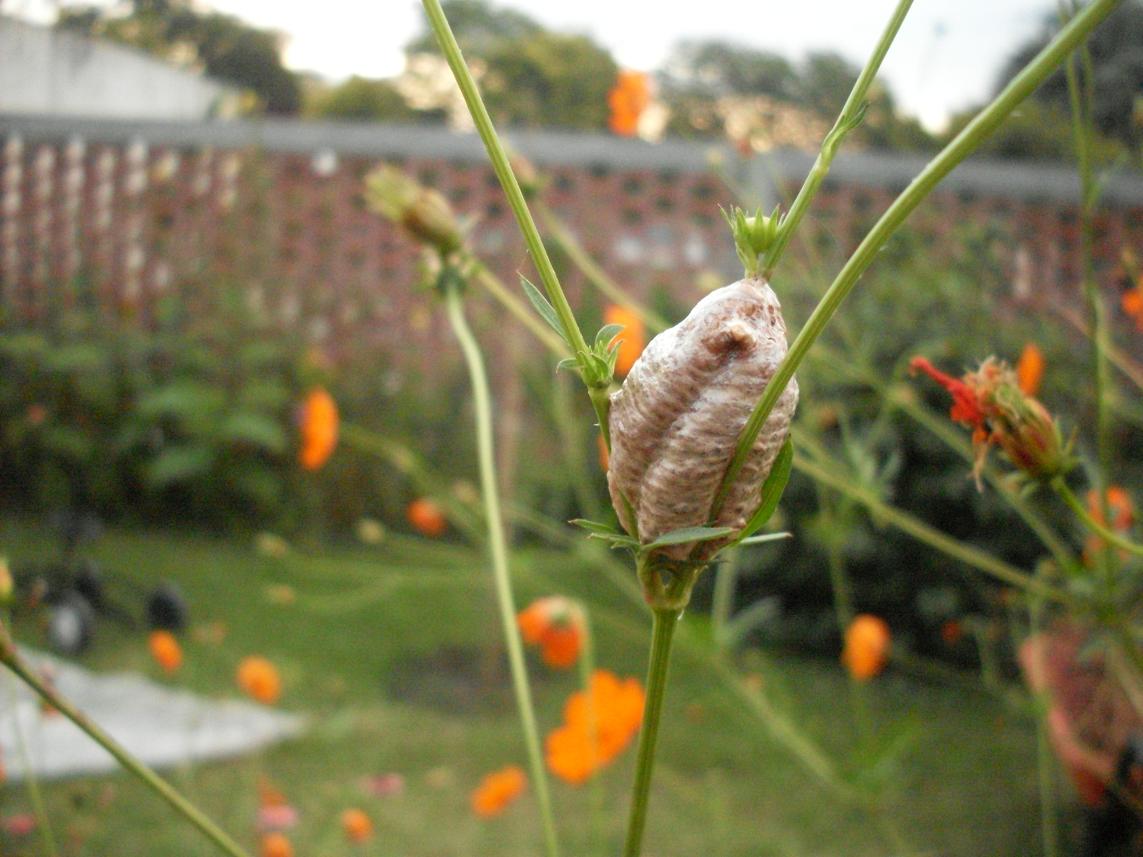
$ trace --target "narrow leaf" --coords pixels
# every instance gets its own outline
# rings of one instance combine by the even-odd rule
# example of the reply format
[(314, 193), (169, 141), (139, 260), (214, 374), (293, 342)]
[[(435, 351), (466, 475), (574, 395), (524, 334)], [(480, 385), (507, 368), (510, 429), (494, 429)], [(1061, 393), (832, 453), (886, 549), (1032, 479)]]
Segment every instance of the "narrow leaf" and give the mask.
[(520, 281), (529, 300), (540, 315), (559, 335), (570, 346), (556, 312), (554, 308), (542, 293), (525, 277), (521, 274)]
[(780, 450), (772, 466), (771, 471), (761, 489), (761, 504), (741, 531), (740, 542), (750, 537), (769, 521), (777, 507), (790, 476), (793, 458), (792, 438), (788, 436)]
[(608, 324), (599, 330), (595, 339), (595, 347), (598, 349), (610, 343), (626, 326), (618, 324)]
[(693, 542), (704, 542), (724, 537), (735, 532), (734, 528), (728, 527), (708, 527), (700, 526), (683, 528), (671, 531), (659, 537), (650, 543), (643, 546), (643, 550), (651, 550), (656, 548)]
[(604, 534), (619, 534), (619, 531), (612, 525), (600, 522), (593, 521), (586, 519), (576, 518), (568, 522), (591, 533)]
[(760, 544), (792, 538), (792, 533), (784, 531), (782, 532), (770, 533), (761, 535), (757, 535), (745, 538), (737, 542), (738, 545), (744, 546)]

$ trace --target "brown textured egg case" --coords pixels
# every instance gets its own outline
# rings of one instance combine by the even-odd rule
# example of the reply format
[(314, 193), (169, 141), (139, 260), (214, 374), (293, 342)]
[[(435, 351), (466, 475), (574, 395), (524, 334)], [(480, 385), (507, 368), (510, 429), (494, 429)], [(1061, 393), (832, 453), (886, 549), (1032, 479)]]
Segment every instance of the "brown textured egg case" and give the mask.
[[(732, 457), (738, 435), (787, 350), (786, 329), (777, 297), (765, 281), (751, 277), (721, 288), (704, 297), (683, 321), (652, 339), (619, 391), (612, 395), (609, 422), (612, 446), (608, 476), (610, 495), (624, 529), (635, 534), (631, 513), (641, 542), (648, 543), (671, 530), (707, 524), (712, 502)], [(792, 379), (771, 412), (714, 525), (741, 528), (760, 504), (760, 489), (787, 434), (798, 396), (797, 382)], [(671, 559), (687, 558), (695, 544), (691, 543), (664, 548), (663, 555)], [(721, 544), (715, 541), (703, 546), (702, 554), (709, 557)]]

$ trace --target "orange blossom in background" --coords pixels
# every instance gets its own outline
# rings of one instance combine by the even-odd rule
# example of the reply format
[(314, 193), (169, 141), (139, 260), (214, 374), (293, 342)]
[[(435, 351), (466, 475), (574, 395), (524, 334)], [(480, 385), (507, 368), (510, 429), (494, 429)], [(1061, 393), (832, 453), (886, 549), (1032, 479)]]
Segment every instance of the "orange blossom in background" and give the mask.
[(499, 815), (517, 798), (523, 793), (527, 783), (526, 775), (519, 766), (512, 765), (493, 772), (485, 776), (471, 795), (471, 807), (478, 816), (487, 818)]
[(535, 601), (518, 614), (517, 620), (523, 641), (529, 645), (539, 645), (541, 652), (541, 657), (548, 666), (563, 669), (569, 668), (575, 664), (582, 649), (587, 630), (586, 620), (582, 607), (571, 599), (561, 596), (550, 596)]
[(281, 681), (276, 667), (266, 658), (259, 656), (248, 656), (241, 661), (237, 669), (236, 678), (239, 687), (254, 699), (264, 704), (272, 704), (279, 699), (281, 692)]
[(846, 630), (844, 637), (844, 647), (841, 660), (853, 677), (858, 680), (865, 681), (880, 673), (887, 661), (891, 643), (890, 629), (884, 619), (868, 614), (858, 614)]

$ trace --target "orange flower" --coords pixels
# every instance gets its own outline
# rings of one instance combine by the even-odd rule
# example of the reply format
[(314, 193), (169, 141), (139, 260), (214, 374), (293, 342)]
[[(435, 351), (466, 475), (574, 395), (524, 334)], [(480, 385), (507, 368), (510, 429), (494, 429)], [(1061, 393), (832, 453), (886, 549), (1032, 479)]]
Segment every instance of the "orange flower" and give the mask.
[(855, 679), (862, 681), (868, 680), (879, 673), (887, 662), (891, 641), (889, 626), (881, 618), (868, 614), (860, 614), (854, 618), (845, 633), (845, 641), (841, 660)]
[(641, 726), (645, 692), (634, 677), (622, 681), (606, 670), (598, 670), (592, 675), (589, 692), (580, 691), (570, 697), (564, 710), (564, 724), (551, 732), (546, 739), (546, 754), (549, 770), (571, 784), (582, 784), (601, 768), (612, 762), (629, 744)]
[(327, 461), (336, 446), (338, 437), (339, 417), (336, 403), (327, 391), (319, 387), (314, 387), (308, 394), (302, 405), (300, 415), (301, 447), (299, 453), (299, 463), (305, 470), (317, 470)]
[(407, 519), (416, 531), (422, 535), (432, 538), (441, 536), (446, 530), (448, 525), (446, 517), (438, 504), (429, 498), (418, 498), (409, 504), (406, 513)]
[(283, 834), (279, 832), (272, 832), (264, 835), (261, 840), (260, 857), (293, 857), (294, 853), (293, 847), (289, 839)]
[[(1113, 485), (1106, 488), (1106, 503), (1111, 519), (1110, 528), (1120, 532), (1125, 532), (1134, 524), (1135, 510), (1130, 496), (1121, 486)], [(1105, 527), (1110, 525), (1104, 520), (1102, 505), (1099, 501), (1098, 493), (1093, 489), (1087, 493), (1087, 504), (1090, 513), (1095, 520)]]
[(471, 795), (471, 804), (474, 812), (480, 817), (489, 818), (501, 814), (505, 808), (523, 793), (527, 783), (526, 775), (520, 767), (512, 765), (503, 768), (485, 776)]
[(1005, 363), (990, 357), (983, 361), (976, 372), (967, 372), (958, 380), (938, 370), (924, 357), (914, 357), (910, 363), (910, 370), (924, 372), (948, 390), (953, 399), (949, 418), (971, 428), (975, 462), (972, 472), (980, 488), (980, 474), (989, 450), (993, 444), (1000, 446), (1014, 465), (1032, 478), (1046, 481), (1067, 472), (1074, 464), (1070, 454), (1070, 444), (1063, 443), (1058, 425), (1043, 405), (1021, 389), (1016, 373)]
[(341, 817), (342, 827), (348, 840), (355, 843), (363, 843), (372, 837), (374, 830), (373, 824), (370, 818), (363, 810), (356, 808), (346, 809)]
[(604, 313), (604, 325), (620, 324), (624, 329), (611, 340), (612, 343), (619, 342), (619, 349), (615, 370), (618, 375), (626, 375), (641, 354), (646, 344), (646, 331), (641, 317), (628, 307), (613, 304), (606, 307)]
[(1125, 314), (1133, 320), (1138, 330), (1143, 331), (1143, 276), (1133, 287), (1124, 292), (1121, 297), (1121, 306)]
[(637, 132), (639, 118), (650, 102), (650, 87), (648, 75), (641, 72), (620, 70), (616, 84), (608, 94), (608, 105), (610, 109), (609, 126), (614, 133), (624, 136), (634, 136)]
[(553, 668), (568, 668), (574, 665), (581, 651), (586, 633), (586, 621), (582, 608), (574, 601), (562, 596), (553, 596), (536, 600), (518, 615), (517, 620), (522, 637), (528, 645), (539, 645), (543, 661)]
[(236, 676), (237, 683), (243, 691), (256, 700), (264, 704), (272, 704), (279, 699), (281, 692), (281, 681), (276, 667), (266, 658), (259, 656), (248, 656), (240, 662)]
[(174, 635), (165, 630), (156, 630), (149, 635), (149, 646), (152, 657), (168, 675), (173, 674), (180, 668), (183, 660), (183, 653), (180, 645)]
[(1027, 343), (1024, 348), (1018, 361), (1016, 368), (1019, 389), (1027, 396), (1035, 396), (1039, 389), (1045, 366), (1043, 355), (1039, 347), (1034, 343)]
[[(1106, 489), (1106, 505), (1111, 521), (1109, 525), (1105, 519), (1102, 505), (1099, 501), (1098, 493), (1094, 489), (1089, 491), (1086, 498), (1088, 510), (1095, 521), (1120, 533), (1125, 533), (1133, 526), (1135, 519), (1134, 506), (1129, 494), (1120, 486), (1114, 485)], [(1097, 555), (1106, 548), (1105, 540), (1097, 535), (1091, 535), (1086, 542), (1083, 557), (1085, 563), (1090, 566), (1094, 563)], [(1120, 550), (1120, 556), (1126, 560), (1126, 553)]]

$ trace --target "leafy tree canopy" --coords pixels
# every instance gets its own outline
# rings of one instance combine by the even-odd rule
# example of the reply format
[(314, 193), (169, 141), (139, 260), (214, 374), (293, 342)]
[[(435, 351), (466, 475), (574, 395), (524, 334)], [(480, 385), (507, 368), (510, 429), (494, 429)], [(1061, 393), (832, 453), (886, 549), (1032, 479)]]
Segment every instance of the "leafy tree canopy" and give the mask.
[[(1092, 33), (1087, 42), (1093, 70), (1092, 115), (1096, 128), (1105, 135), (1119, 140), (1138, 156), (1139, 148), (1143, 143), (1143, 0), (1126, 0)], [(1060, 28), (1060, 21), (1056, 16), (1046, 20), (1042, 33), (1016, 51), (1004, 67), (997, 81), (997, 90), (1006, 85), (1027, 62), (1040, 51)], [(1035, 99), (1045, 105), (1053, 105), (1065, 113), (1070, 109), (1067, 81), (1064, 70), (1059, 70), (1047, 79), (1034, 95)]]
[[(466, 58), (483, 66), (485, 70), (480, 86), (488, 108), (495, 121), (516, 126), (600, 129), (606, 127), (608, 114), (607, 94), (615, 84), (618, 68), (610, 53), (587, 36), (550, 32), (522, 13), (494, 7), (482, 0), (448, 0), (441, 4)], [(408, 53), (437, 52), (436, 41), (427, 29), (407, 46)]]
[(254, 92), (267, 112), (277, 114), (296, 114), (301, 106), (300, 87), (296, 77), (281, 64), (281, 37), (272, 31), (257, 29), (230, 15), (200, 11), (188, 0), (131, 0), (111, 6), (84, 5), (60, 9), (57, 27), (126, 44), (175, 62), (193, 65), (211, 76)]

